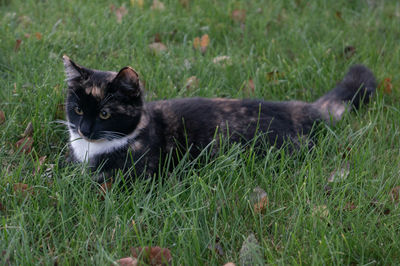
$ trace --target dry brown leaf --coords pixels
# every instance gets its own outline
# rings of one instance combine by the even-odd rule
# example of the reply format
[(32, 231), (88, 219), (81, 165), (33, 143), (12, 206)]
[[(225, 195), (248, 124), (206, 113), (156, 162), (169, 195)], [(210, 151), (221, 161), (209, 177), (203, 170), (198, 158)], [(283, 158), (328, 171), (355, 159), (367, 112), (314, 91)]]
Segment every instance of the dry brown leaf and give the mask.
[(153, 38), (155, 43), (161, 43), (161, 35), (158, 33), (156, 33)]
[(250, 200), (253, 205), (254, 212), (256, 213), (260, 213), (267, 208), (269, 203), (268, 199), (267, 194), (262, 188), (258, 187), (257, 187), (255, 188), (254, 188), (252, 193), (250, 196)]
[(357, 207), (353, 202), (350, 202), (346, 203), (346, 204), (344, 208), (344, 210), (348, 211), (352, 211), (356, 209)]
[(14, 51), (17, 52), (20, 48), (22, 41), (23, 40), (17, 39), (14, 47)]
[(388, 77), (384, 79), (381, 83), (379, 87), (382, 89), (385, 94), (391, 94), (393, 89), (392, 80), (392, 79)]
[(187, 8), (185, 9), (189, 8), (189, 4), (190, 4), (189, 0), (179, 0), (180, 4), (185, 8)]
[(197, 49), (195, 50), (199, 49), (200, 45), (200, 38), (199, 37), (195, 37), (193, 41), (193, 45), (194, 49)]
[(245, 21), (246, 17), (246, 10), (236, 9), (237, 10), (233, 10), (231, 14), (231, 17), (234, 21), (243, 23)]
[(273, 81), (278, 80), (282, 78), (284, 78), (285, 75), (282, 71), (282, 73), (277, 70), (273, 70), (275, 71), (268, 72), (266, 75), (266, 79), (269, 81)]
[(25, 130), (24, 129), (24, 134), (23, 132), (22, 137), (30, 137), (32, 136), (34, 131), (33, 127), (32, 122), (29, 122)]
[(251, 79), (247, 81), (246, 81), (243, 86), (243, 91), (244, 91), (246, 96), (248, 97), (253, 94), (254, 94), (255, 90), (255, 87), (254, 83), (252, 79)]
[(340, 11), (336, 11), (335, 13), (335, 17), (340, 20), (344, 20), (342, 18), (342, 13)]
[(126, 6), (122, 6), (116, 9), (115, 8), (113, 5), (112, 11), (113, 10), (115, 9), (115, 13), (117, 20), (118, 23), (122, 23), (122, 19), (128, 12), (128, 10), (124, 7)]
[(0, 125), (4, 123), (5, 121), (5, 114), (1, 109), (0, 111)]
[(33, 195), (34, 193), (33, 189), (26, 184), (22, 183), (16, 183), (13, 185), (13, 189), (15, 193), (19, 193), (24, 196), (26, 196), (29, 192), (29, 194)]
[(346, 46), (344, 49), (344, 55), (346, 58), (347, 59), (351, 58), (356, 52), (356, 48), (353, 46)]
[(64, 119), (65, 117), (65, 104), (63, 103), (59, 103), (57, 106), (55, 114), (55, 118), (58, 119)]
[(37, 40), (41, 40), (42, 38), (42, 34), (38, 32), (37, 33), (36, 31), (35, 36)]
[(130, 0), (131, 6), (135, 7), (136, 6), (140, 7), (138, 8), (143, 8), (144, 4), (144, 0)]
[(104, 182), (106, 183), (102, 183), (100, 187), (100, 192), (105, 194), (109, 190), (112, 188), (112, 182)]
[(32, 137), (25, 137), (21, 139), (15, 144), (18, 149), (19, 149), (26, 154), (28, 154), (32, 151), (33, 139)]
[(153, 3), (151, 7), (152, 10), (158, 10), (160, 11), (165, 10), (165, 6), (164, 3), (160, 2), (162, 1), (157, 0), (153, 0)]
[(117, 259), (117, 263), (121, 266), (137, 266), (138, 264), (138, 260), (130, 257), (125, 257), (127, 258), (122, 258), (118, 260)]
[(260, 199), (260, 201), (254, 204), (254, 212), (257, 213), (261, 213), (267, 206), (268, 208), (269, 201), (268, 203), (268, 198), (266, 197), (264, 197)]
[(202, 53), (204, 54), (210, 42), (210, 40), (208, 34), (204, 34), (201, 38), (200, 43), (200, 48)]
[(392, 202), (397, 203), (399, 203), (400, 193), (400, 186), (398, 186), (394, 187), (390, 192), (390, 195)]
[(152, 265), (168, 265), (172, 262), (172, 258), (171, 253), (168, 248), (162, 248), (157, 246), (155, 247), (135, 247), (131, 248), (131, 253), (133, 258), (137, 258), (140, 262), (142, 261), (145, 263)]
[(197, 88), (198, 88), (199, 84), (199, 81), (196, 76), (192, 76), (188, 78), (185, 83), (185, 88), (188, 90), (193, 90)]
[(157, 54), (160, 53), (167, 51), (167, 46), (160, 42), (155, 42), (150, 44), (149, 45), (149, 49), (153, 52)]

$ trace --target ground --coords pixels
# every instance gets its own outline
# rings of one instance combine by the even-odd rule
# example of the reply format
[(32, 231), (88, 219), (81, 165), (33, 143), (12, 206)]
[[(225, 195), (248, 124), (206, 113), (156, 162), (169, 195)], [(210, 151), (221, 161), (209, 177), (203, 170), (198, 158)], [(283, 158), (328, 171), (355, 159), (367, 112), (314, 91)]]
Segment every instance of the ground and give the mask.
[[(1, 261), (17, 265), (36, 264), (87, 264), (108, 265), (131, 254), (130, 247), (158, 246), (170, 249), (173, 265), (221, 265), (230, 261), (237, 263), (249, 260), (243, 254), (247, 237), (258, 241), (252, 258), (256, 261), (275, 264), (399, 264), (399, 184), (400, 163), (399, 142), (400, 4), (397, 0), (339, 1), (247, 1), (163, 0), (99, 1), (1, 0), (0, 5), (0, 241)], [(65, 119), (62, 106), (66, 88), (62, 62), (63, 53), (87, 67), (116, 71), (128, 65), (136, 69), (145, 82), (148, 100), (193, 96), (313, 101), (334, 86), (353, 63), (364, 63), (375, 73), (380, 85), (373, 102), (348, 116), (335, 127), (324, 127), (318, 136), (318, 145), (312, 150), (303, 149), (293, 154), (272, 148), (265, 157), (255, 156), (252, 149), (245, 150), (235, 145), (228, 146), (216, 157), (203, 156), (195, 163), (185, 160), (172, 172), (154, 180), (137, 180), (130, 191), (111, 185), (103, 196), (100, 188), (81, 167), (60, 167), (66, 156), (67, 132), (65, 126), (54, 121)], [(265, 196), (261, 201), (254, 200), (254, 189)], [(21, 137), (30, 122), (33, 127)]]

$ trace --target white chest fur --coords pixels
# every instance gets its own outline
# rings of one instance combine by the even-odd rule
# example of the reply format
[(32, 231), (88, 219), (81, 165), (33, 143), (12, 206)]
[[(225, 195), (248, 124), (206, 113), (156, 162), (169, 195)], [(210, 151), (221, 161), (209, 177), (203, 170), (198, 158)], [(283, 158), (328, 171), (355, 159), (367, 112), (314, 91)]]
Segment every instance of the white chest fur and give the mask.
[(109, 153), (123, 147), (128, 144), (128, 140), (135, 136), (128, 136), (118, 139), (110, 140), (112, 141), (103, 140), (96, 142), (90, 142), (84, 139), (76, 133), (69, 129), (70, 137), (70, 142), (73, 153), (76, 159), (82, 162), (88, 162), (94, 157), (98, 155), (103, 154)]

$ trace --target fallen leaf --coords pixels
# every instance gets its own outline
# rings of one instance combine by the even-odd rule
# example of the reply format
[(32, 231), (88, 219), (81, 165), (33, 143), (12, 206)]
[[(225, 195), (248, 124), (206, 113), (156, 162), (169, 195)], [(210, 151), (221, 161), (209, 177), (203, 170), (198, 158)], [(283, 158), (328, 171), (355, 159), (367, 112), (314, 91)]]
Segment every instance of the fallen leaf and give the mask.
[(138, 260), (130, 257), (125, 257), (127, 258), (122, 258), (118, 260), (117, 259), (117, 263), (121, 266), (134, 266), (138, 265)]
[(144, 0), (130, 0), (131, 6), (138, 6), (139, 8), (143, 8), (144, 4)]
[(23, 40), (17, 39), (14, 47), (14, 51), (17, 52), (20, 48), (22, 41)]
[(38, 32), (37, 33), (36, 31), (35, 36), (37, 40), (41, 40), (42, 38), (42, 34)]
[(200, 45), (201, 52), (204, 54), (210, 42), (210, 40), (208, 34), (204, 34), (201, 38)]
[(325, 205), (317, 205), (319, 206), (314, 206), (313, 211), (312, 209), (312, 214), (313, 216), (317, 216), (321, 218), (328, 218), (329, 214), (329, 210), (327, 206)]
[(57, 119), (64, 119), (65, 117), (65, 104), (63, 103), (59, 103), (56, 108), (55, 117)]
[(340, 169), (333, 171), (330, 175), (327, 181), (330, 183), (335, 182), (339, 182), (345, 180), (348, 176), (350, 172), (350, 164), (347, 163), (347, 164)]
[(269, 204), (267, 194), (262, 188), (258, 187), (254, 188), (252, 193), (250, 196), (250, 201), (253, 205), (254, 212), (257, 213), (261, 213), (268, 205)]
[(106, 194), (108, 190), (110, 190), (112, 187), (112, 182), (104, 182), (106, 183), (102, 183), (100, 187), (100, 192)]
[(344, 49), (344, 55), (346, 58), (347, 59), (351, 58), (356, 52), (356, 48), (353, 46), (346, 46)]
[(167, 46), (160, 42), (155, 42), (150, 44), (149, 45), (149, 49), (153, 52), (157, 54), (160, 53), (167, 51)]
[(268, 72), (266, 75), (266, 79), (269, 81), (275, 81), (280, 79), (284, 77), (284, 73), (279, 72), (278, 70), (273, 70), (275, 71)]
[(161, 35), (158, 33), (156, 33), (153, 38), (155, 43), (161, 43)]
[(189, 8), (189, 4), (190, 4), (189, 0), (179, 0), (180, 4), (185, 8), (187, 8), (185, 9)]
[(231, 14), (231, 18), (235, 21), (237, 22), (241, 22), (243, 23), (245, 21), (246, 17), (246, 10), (236, 9), (237, 10), (233, 10)]
[(350, 202), (346, 203), (346, 204), (344, 208), (344, 210), (348, 211), (352, 211), (356, 209), (357, 207), (353, 202)]
[(1, 265), (13, 265), (10, 262), (10, 254), (7, 255), (7, 251), (5, 250), (4, 249), (1, 253), (2, 256), (0, 258), (0, 262), (3, 263), (5, 263)]
[(113, 11), (115, 9), (115, 14), (117, 19), (117, 23), (122, 23), (122, 19), (128, 12), (128, 10), (124, 7), (126, 6), (122, 6), (116, 9), (115, 8), (115, 7), (112, 8)]
[(340, 20), (344, 20), (342, 18), (342, 13), (340, 11), (336, 11), (335, 13), (335, 17)]
[(220, 243), (220, 238), (217, 236), (215, 240), (215, 241), (214, 245), (210, 244), (209, 243), (208, 249), (212, 251), (212, 250), (216, 251), (214, 252), (220, 256), (224, 256), (224, 252), (222, 247)]
[(244, 241), (241, 248), (240, 252), (239, 257), (240, 262), (239, 265), (248, 266), (257, 265), (264, 262), (261, 251), (261, 246), (260, 248), (259, 243), (254, 234), (250, 234)]
[(198, 88), (199, 84), (199, 81), (196, 76), (192, 76), (188, 78), (185, 83), (185, 88), (188, 90), (193, 90), (197, 88)]
[(151, 7), (152, 10), (156, 10), (160, 11), (165, 10), (165, 6), (161, 1), (157, 0), (153, 0), (153, 3)]
[(193, 45), (194, 49), (197, 49), (195, 50), (199, 49), (200, 45), (200, 38), (199, 37), (195, 37), (193, 41)]
[(221, 66), (232, 65), (232, 61), (230, 57), (228, 56), (218, 56), (214, 58), (213, 59), (213, 63), (216, 64), (221, 64)]
[(24, 196), (26, 196), (29, 192), (29, 194), (33, 195), (34, 193), (33, 189), (26, 184), (22, 183), (16, 183), (13, 185), (13, 189), (15, 193), (19, 193)]
[(0, 125), (4, 123), (5, 121), (5, 114), (1, 109), (0, 111)]
[(137, 258), (138, 260), (151, 265), (170, 265), (170, 264), (172, 260), (171, 252), (166, 248), (162, 248), (157, 246), (155, 247), (137, 247), (131, 248), (131, 253), (133, 258)]
[(253, 80), (251, 79), (247, 81), (246, 80), (243, 86), (243, 90), (245, 93), (247, 97), (248, 97), (253, 94), (254, 94), (255, 90), (255, 86)]
[(30, 153), (32, 151), (33, 139), (32, 137), (25, 137), (16, 142), (16, 147), (26, 154)]
[(390, 195), (392, 202), (397, 203), (399, 203), (400, 193), (400, 186), (397, 186), (393, 188), (392, 189), (390, 192)]
[(383, 92), (386, 94), (391, 94), (393, 89), (392, 80), (391, 78), (387, 77), (388, 78), (384, 78), (384, 79), (379, 86), (379, 88), (383, 89)]
[(23, 132), (22, 137), (31, 137), (33, 134), (33, 130), (34, 132), (32, 122), (29, 122), (25, 130), (24, 129), (24, 134)]

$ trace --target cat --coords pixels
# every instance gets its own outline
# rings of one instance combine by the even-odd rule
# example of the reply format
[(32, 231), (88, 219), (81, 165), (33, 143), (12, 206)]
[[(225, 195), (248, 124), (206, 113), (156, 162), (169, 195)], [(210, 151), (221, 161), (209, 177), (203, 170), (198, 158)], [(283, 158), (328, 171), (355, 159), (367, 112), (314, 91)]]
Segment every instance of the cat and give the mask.
[[(189, 98), (144, 102), (144, 87), (137, 72), (132, 67), (124, 67), (118, 72), (93, 70), (74, 63), (67, 56), (63, 56), (67, 86), (66, 111), (70, 150), (69, 161), (79, 163), (87, 163), (89, 167), (99, 173), (93, 178), (102, 183), (120, 169), (128, 177), (151, 176), (158, 173), (160, 166), (168, 155), (172, 154), (175, 159), (179, 159), (177, 154), (187, 152), (193, 157), (198, 156), (202, 150), (221, 135), (233, 142), (245, 144), (254, 139), (257, 133), (264, 134), (268, 143), (279, 148), (286, 142), (299, 143), (301, 139), (310, 135), (314, 125), (321, 122), (332, 124), (340, 120), (347, 111), (358, 108), (363, 103), (368, 103), (376, 90), (376, 81), (371, 71), (363, 65), (353, 65), (342, 81), (330, 91), (312, 103), (297, 101), (273, 102), (249, 99), (244, 100), (219, 98)], [(218, 145), (214, 145), (213, 152), (218, 151)]]

